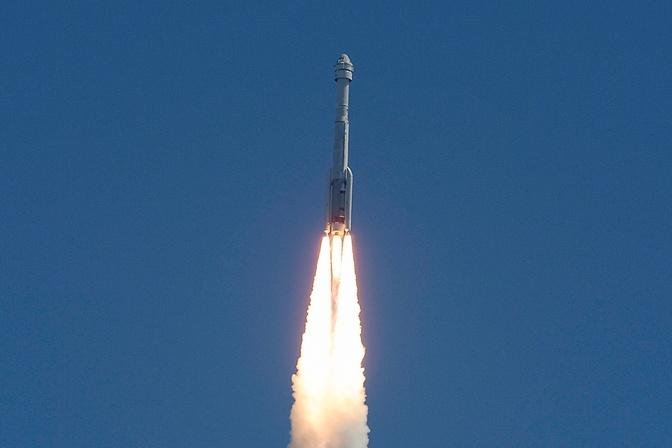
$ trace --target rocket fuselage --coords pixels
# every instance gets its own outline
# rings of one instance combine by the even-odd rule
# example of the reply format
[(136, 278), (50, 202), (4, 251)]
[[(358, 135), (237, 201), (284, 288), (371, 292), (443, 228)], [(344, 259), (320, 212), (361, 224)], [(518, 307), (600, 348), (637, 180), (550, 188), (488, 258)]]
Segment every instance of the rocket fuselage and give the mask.
[(351, 230), (352, 197), (352, 186), (353, 176), (348, 164), (349, 128), (348, 110), (349, 106), (349, 88), (354, 68), (347, 54), (341, 54), (335, 66), (335, 80), (337, 84), (337, 99), (332, 168), (329, 174), (329, 185), (327, 201), (327, 216), (325, 232), (332, 234), (345, 234)]

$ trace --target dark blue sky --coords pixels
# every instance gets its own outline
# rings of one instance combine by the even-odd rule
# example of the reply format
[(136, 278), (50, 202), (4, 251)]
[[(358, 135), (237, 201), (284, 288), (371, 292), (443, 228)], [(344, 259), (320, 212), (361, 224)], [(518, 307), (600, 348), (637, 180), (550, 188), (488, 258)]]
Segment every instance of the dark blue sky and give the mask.
[(672, 447), (672, 146), (672, 7), (670, 2), (557, 1), (551, 2), (292, 2), (285, 5), (216, 2), (173, 5), (168, 2), (7, 2), (0, 14), (0, 447), (284, 447), (289, 440), (290, 378), (295, 366), (323, 218), (325, 176), (330, 160), (335, 94), (331, 68), (339, 53), (347, 50), (356, 66), (351, 99), (351, 165), (355, 175), (353, 223), (363, 316), (372, 447)]

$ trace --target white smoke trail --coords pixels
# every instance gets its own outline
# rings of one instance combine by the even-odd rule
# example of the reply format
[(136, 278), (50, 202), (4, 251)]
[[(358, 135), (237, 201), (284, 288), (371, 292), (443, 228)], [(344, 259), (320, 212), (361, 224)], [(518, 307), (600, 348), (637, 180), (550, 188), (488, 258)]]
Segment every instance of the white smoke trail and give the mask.
[(340, 278), (336, 303), (336, 316), (333, 334), (331, 397), (333, 416), (339, 423), (333, 436), (333, 447), (359, 448), (368, 446), (367, 406), (365, 405), (364, 370), (362, 366), (365, 350), (361, 340), (360, 307), (358, 302), (356, 280), (351, 236), (347, 235), (344, 239), (341, 259)]
[(329, 238), (325, 236), (322, 241), (313, 287), (307, 314), (306, 325), (301, 346), (301, 354), (297, 363), (297, 372), (292, 378), (295, 403), (292, 409), (290, 418), (292, 423), (292, 448), (311, 447), (323, 447), (325, 419), (325, 404), (327, 400), (329, 357), (331, 338), (332, 305), (331, 300), (331, 267)]
[(291, 412), (292, 431), (289, 448), (366, 448), (368, 444), (367, 407), (365, 403), (364, 372), (362, 365), (365, 350), (361, 340), (360, 307), (358, 303), (355, 271), (351, 236), (337, 236), (323, 238), (301, 349), (301, 354), (297, 364), (297, 373), (292, 377), (295, 402)]

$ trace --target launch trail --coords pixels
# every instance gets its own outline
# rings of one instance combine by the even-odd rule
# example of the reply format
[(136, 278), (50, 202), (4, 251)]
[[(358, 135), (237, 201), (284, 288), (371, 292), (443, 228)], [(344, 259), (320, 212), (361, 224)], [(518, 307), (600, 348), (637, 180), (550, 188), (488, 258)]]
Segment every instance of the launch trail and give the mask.
[(291, 412), (291, 440), (288, 448), (366, 448), (368, 444), (367, 406), (365, 402), (364, 371), (362, 364), (365, 352), (361, 337), (360, 306), (358, 300), (351, 228), (353, 175), (348, 165), (349, 125), (348, 117), (350, 84), (354, 68), (348, 56), (342, 53), (335, 66), (335, 80), (337, 84), (337, 102), (332, 166), (328, 180), (326, 225), (322, 239), (296, 372), (292, 377), (294, 402)]

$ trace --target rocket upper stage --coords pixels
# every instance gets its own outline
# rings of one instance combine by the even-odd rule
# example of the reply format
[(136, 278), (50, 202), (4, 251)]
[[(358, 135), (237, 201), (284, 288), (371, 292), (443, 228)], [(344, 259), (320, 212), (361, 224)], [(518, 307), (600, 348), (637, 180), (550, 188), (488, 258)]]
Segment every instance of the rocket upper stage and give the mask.
[(337, 84), (337, 101), (335, 125), (332, 169), (330, 170), (327, 203), (327, 215), (325, 232), (332, 234), (345, 234), (351, 230), (352, 197), (352, 188), (353, 176), (348, 164), (349, 126), (348, 112), (349, 104), (349, 87), (353, 77), (354, 67), (347, 54), (341, 54), (335, 66), (335, 80)]

